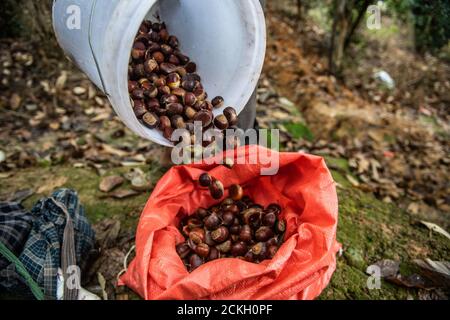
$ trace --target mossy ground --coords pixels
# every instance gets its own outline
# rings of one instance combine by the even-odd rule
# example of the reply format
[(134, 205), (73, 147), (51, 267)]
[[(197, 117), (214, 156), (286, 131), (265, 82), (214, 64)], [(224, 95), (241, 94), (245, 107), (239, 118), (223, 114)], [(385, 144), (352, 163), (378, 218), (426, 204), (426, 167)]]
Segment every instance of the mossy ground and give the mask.
[[(435, 260), (449, 259), (450, 253), (449, 241), (440, 235), (431, 233), (425, 228), (416, 223), (403, 211), (394, 205), (382, 203), (371, 195), (356, 190), (349, 186), (344, 177), (347, 170), (347, 164), (339, 159), (327, 159), (334, 175), (340, 186), (338, 192), (340, 205), (339, 210), (338, 240), (343, 246), (343, 255), (338, 257), (337, 268), (330, 284), (319, 299), (404, 299), (418, 296), (415, 289), (407, 289), (384, 282), (379, 290), (368, 290), (367, 285), (368, 277), (365, 273), (366, 267), (381, 259), (394, 259), (402, 262), (402, 271), (410, 272), (413, 258), (429, 258)], [(0, 181), (0, 195), (26, 188), (37, 189), (55, 179), (61, 177), (67, 177), (67, 181), (62, 187), (77, 189), (90, 221), (94, 223), (105, 217), (113, 217), (120, 220), (124, 228), (135, 228), (141, 211), (151, 193), (144, 193), (138, 196), (121, 200), (106, 198), (101, 198), (102, 194), (97, 188), (101, 178), (91, 169), (62, 166), (49, 168), (28, 169), (17, 172), (11, 177)], [(25, 206), (30, 209), (34, 202), (47, 194), (35, 194), (25, 201)], [(110, 170), (107, 174), (124, 174), (129, 168)], [(141, 169), (149, 170), (148, 166)]]

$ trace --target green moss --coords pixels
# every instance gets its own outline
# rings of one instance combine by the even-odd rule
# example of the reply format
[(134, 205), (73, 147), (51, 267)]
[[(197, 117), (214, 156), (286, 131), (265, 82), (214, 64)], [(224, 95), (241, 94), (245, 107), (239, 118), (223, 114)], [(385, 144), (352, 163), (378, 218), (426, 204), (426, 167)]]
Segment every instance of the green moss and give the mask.
[(436, 236), (430, 237), (428, 230), (410, 222), (409, 216), (405, 212), (393, 205), (383, 203), (372, 196), (353, 189), (340, 189), (338, 193), (339, 199), (339, 220), (337, 238), (343, 247), (343, 256), (338, 258), (337, 269), (328, 288), (321, 294), (321, 299), (405, 299), (409, 296), (415, 296), (416, 292), (412, 289), (407, 289), (384, 282), (380, 289), (368, 290), (367, 285), (368, 275), (364, 274), (368, 266), (382, 259), (393, 259), (401, 262), (401, 273), (407, 275), (416, 271), (412, 265), (412, 260), (418, 258), (429, 258), (435, 260), (448, 259), (450, 252), (449, 242), (443, 237)]
[[(55, 188), (64, 187), (73, 189), (78, 192), (80, 199), (86, 210), (89, 220), (93, 223), (107, 217), (113, 217), (120, 220), (123, 226), (127, 228), (135, 228), (140, 214), (151, 192), (143, 193), (137, 196), (121, 200), (109, 198), (104, 198), (105, 194), (98, 190), (98, 185), (102, 179), (91, 169), (67, 167), (63, 167), (59, 167), (32, 169), (23, 170), (17, 173), (11, 178), (3, 180), (0, 186), (0, 194), (7, 194), (22, 189), (30, 188), (36, 191), (42, 186), (48, 185), (50, 189), (52, 181), (62, 177), (67, 177), (67, 182)], [(29, 209), (42, 197), (50, 195), (52, 191), (49, 191), (44, 194), (35, 194), (24, 202), (24, 206)], [(106, 175), (125, 174), (130, 168), (117, 168), (107, 172)], [(154, 168), (155, 182), (161, 174), (157, 168)], [(144, 171), (153, 170), (148, 166), (141, 167)], [(120, 188), (130, 188), (128, 182)]]

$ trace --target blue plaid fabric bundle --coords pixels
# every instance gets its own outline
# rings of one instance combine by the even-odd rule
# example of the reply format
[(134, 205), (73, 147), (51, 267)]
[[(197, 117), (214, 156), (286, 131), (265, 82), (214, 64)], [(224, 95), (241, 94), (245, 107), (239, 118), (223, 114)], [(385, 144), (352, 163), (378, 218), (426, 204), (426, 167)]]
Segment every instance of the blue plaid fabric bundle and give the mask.
[[(64, 206), (67, 210), (73, 223), (76, 262), (81, 271), (85, 266), (88, 255), (94, 247), (95, 235), (85, 215), (84, 208), (80, 203), (76, 192), (66, 189), (62, 189), (55, 192), (52, 197), (40, 200), (27, 215), (18, 204), (1, 204), (0, 209), (0, 216), (9, 219), (5, 228), (0, 219), (0, 240), (16, 254), (31, 276), (43, 290), (46, 299), (56, 299), (58, 268), (61, 268), (61, 255), (64, 230), (66, 223), (66, 215), (60, 205)], [(0, 268), (0, 286), (16, 292), (19, 288), (24, 288), (13, 263), (4, 268)], [(22, 242), (22, 250), (17, 249)]]

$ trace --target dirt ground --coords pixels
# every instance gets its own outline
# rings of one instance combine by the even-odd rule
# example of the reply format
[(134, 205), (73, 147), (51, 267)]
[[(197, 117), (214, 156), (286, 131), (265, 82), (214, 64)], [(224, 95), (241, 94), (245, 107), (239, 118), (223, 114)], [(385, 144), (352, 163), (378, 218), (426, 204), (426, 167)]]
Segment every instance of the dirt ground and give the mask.
[[(343, 245), (336, 272), (329, 287), (321, 294), (320, 299), (442, 299), (448, 296), (448, 288), (437, 288), (415, 280), (424, 275), (416, 260), (448, 261), (450, 252), (449, 240), (443, 233), (420, 222), (429, 222), (448, 230), (450, 225), (449, 138), (450, 65), (429, 55), (422, 57), (412, 52), (409, 42), (410, 33), (389, 20), (382, 33), (363, 31), (362, 39), (352, 46), (343, 74), (337, 78), (327, 73), (326, 35), (319, 21), (310, 18), (299, 26), (282, 7), (270, 7), (268, 14), (268, 52), (258, 94), (258, 119), (260, 126), (281, 129), (282, 151), (303, 151), (324, 156), (338, 185), (340, 208), (338, 239)], [(0, 200), (23, 199), (27, 208), (56, 188), (67, 187), (77, 190), (89, 216), (96, 229), (99, 254), (85, 276), (85, 287), (100, 295), (107, 293), (109, 299), (137, 299), (128, 289), (115, 287), (116, 279), (133, 244), (134, 231), (141, 211), (153, 187), (169, 167), (160, 163), (162, 148), (135, 136), (115, 116), (106, 98), (58, 52), (50, 54), (36, 44), (15, 39), (0, 42), (0, 128)], [(393, 279), (383, 280), (381, 288), (370, 290), (367, 286), (368, 276), (365, 271), (370, 265), (387, 259), (399, 262), (398, 275)], [(147, 191), (135, 191), (129, 178), (116, 192), (105, 194), (98, 189), (104, 177), (115, 175), (129, 177), (137, 174), (149, 181)], [(386, 70), (396, 82), (395, 90), (386, 88), (373, 76), (378, 70)]]

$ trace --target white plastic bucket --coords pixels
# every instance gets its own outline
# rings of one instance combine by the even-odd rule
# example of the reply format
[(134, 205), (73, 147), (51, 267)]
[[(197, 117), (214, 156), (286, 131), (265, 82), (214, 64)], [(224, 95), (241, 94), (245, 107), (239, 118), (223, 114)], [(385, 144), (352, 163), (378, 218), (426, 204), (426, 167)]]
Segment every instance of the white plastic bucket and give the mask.
[[(220, 94), (225, 98), (226, 106), (233, 106), (240, 113), (250, 98), (258, 82), (264, 61), (266, 41), (266, 29), (264, 15), (259, 0), (54, 0), (53, 13), (53, 23), (58, 42), (66, 53), (108, 97), (119, 118), (133, 131), (142, 137), (167, 146), (173, 145), (157, 130), (151, 130), (145, 127), (137, 120), (132, 109), (128, 92), (128, 64), (134, 39), (141, 23), (146, 17), (154, 21), (157, 17), (166, 22), (169, 32), (179, 37), (181, 49), (196, 62), (206, 90), (211, 98)], [(222, 113), (223, 109), (217, 109), (214, 114)], [(81, 22), (77, 28), (78, 17)]]

